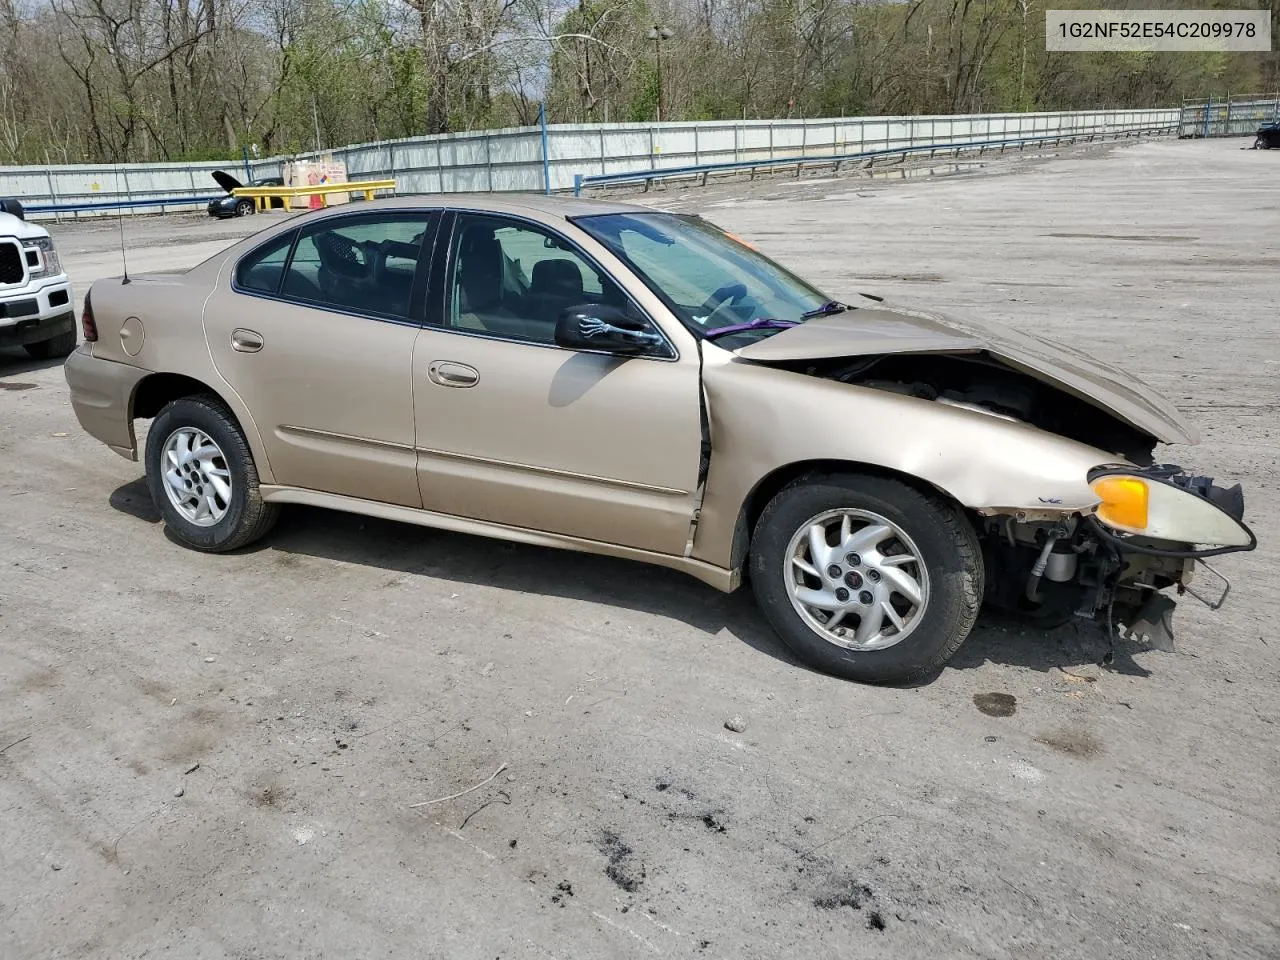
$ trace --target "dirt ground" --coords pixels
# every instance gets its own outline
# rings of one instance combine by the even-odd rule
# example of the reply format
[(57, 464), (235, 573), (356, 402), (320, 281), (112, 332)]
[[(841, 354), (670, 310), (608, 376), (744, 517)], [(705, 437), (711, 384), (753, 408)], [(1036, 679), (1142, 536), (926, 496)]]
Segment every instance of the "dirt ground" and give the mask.
[[(905, 180), (815, 177), (652, 193), (644, 201), (701, 211), (842, 296), (861, 290), (1046, 332), (1134, 370), (1175, 399), (1203, 428), (1202, 445), (1161, 451), (1163, 458), (1243, 483), (1260, 549), (1219, 563), (1235, 583), (1227, 607), (1213, 614), (1188, 599), (1179, 607), (1177, 655), (1120, 644), (1113, 664), (1099, 667), (1106, 645), (1069, 627), (1043, 636), (985, 617), (951, 666), (931, 683), (903, 690), (860, 687), (804, 670), (762, 625), (747, 594), (724, 596), (672, 572), (295, 507), (265, 543), (232, 557), (189, 553), (165, 537), (136, 465), (117, 457), (77, 428), (60, 367), (0, 353), (0, 958), (545, 958), (693, 957), (1274, 958), (1280, 955), (1280, 670), (1277, 477), (1280, 379), (1280, 157), (1231, 141), (1146, 143), (991, 162), (955, 175)], [(261, 222), (172, 217), (126, 221), (132, 270), (188, 266)], [(113, 222), (53, 228), (78, 289), (119, 269)]]

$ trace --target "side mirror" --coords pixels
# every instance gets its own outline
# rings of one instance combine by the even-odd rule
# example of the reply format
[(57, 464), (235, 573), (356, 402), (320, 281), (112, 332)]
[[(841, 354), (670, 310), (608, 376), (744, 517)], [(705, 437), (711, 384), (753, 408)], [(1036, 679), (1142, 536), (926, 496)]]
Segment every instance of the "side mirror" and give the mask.
[(23, 206), (18, 200), (10, 198), (0, 198), (0, 213), (7, 213), (14, 216), (20, 220), (25, 220), (25, 215)]
[(555, 342), (559, 346), (571, 349), (612, 353), (622, 355), (643, 355), (659, 351), (666, 344), (661, 335), (651, 330), (646, 322), (632, 317), (619, 308), (604, 304), (583, 304), (566, 308), (559, 316), (555, 330)]

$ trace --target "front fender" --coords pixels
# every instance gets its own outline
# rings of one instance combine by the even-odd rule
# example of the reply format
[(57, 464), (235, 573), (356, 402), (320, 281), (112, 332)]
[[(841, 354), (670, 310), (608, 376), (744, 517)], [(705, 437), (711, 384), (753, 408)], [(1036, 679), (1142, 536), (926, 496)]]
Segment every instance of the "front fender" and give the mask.
[(734, 531), (742, 509), (752, 491), (768, 476), (791, 465), (809, 461), (841, 461), (886, 469), (923, 480), (966, 507), (985, 513), (1061, 513), (1090, 511), (1099, 501), (1087, 483), (1089, 469), (1118, 459), (1098, 449), (1054, 435), (1024, 423), (953, 406), (735, 360), (720, 362), (708, 359), (703, 374), (712, 448), (706, 491), (700, 512), (693, 556), (723, 566), (730, 566)]

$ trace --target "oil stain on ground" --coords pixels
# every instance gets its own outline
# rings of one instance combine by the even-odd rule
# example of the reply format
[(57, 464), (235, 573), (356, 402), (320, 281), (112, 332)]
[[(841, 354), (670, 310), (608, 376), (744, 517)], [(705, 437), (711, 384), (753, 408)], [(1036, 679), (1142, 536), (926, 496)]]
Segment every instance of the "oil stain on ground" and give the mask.
[(1101, 743), (1093, 736), (1083, 731), (1065, 730), (1060, 730), (1049, 733), (1042, 734), (1035, 737), (1036, 741), (1064, 754), (1084, 759), (1091, 757), (1098, 753), (1101, 748)]
[(606, 830), (602, 832), (597, 848), (608, 860), (604, 873), (613, 883), (626, 892), (633, 893), (639, 889), (646, 876), (644, 864), (636, 862), (633, 849), (614, 832)]
[(868, 909), (866, 915), (866, 928), (882, 933), (886, 927), (884, 917), (876, 902), (876, 895), (869, 885), (849, 882), (835, 892), (825, 896), (815, 897), (812, 902), (815, 907), (824, 910), (834, 910), (848, 908), (860, 912), (865, 905)]
[(987, 716), (1000, 717), (1008, 717), (1016, 714), (1017, 700), (1013, 695), (995, 692), (974, 694), (973, 701), (978, 710)]
[(7, 381), (9, 382), (0, 382), (0, 390), (21, 391), (32, 389), (36, 389), (37, 385), (33, 383), (19, 382)]

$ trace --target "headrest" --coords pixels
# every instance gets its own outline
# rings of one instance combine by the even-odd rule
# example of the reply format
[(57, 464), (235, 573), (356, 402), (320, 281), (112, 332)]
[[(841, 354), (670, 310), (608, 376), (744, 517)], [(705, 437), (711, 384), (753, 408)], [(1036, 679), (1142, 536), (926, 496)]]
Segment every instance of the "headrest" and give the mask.
[(574, 262), (563, 259), (549, 259), (538, 262), (533, 268), (531, 280), (531, 289), (536, 292), (550, 292), (575, 295), (583, 293), (583, 281), (581, 271)]

